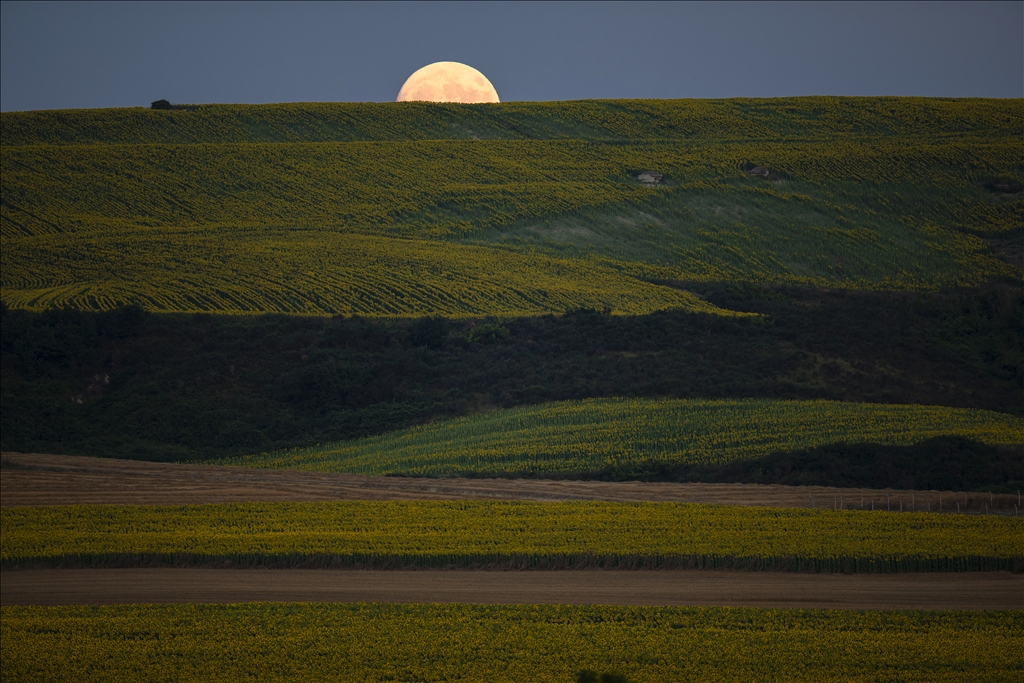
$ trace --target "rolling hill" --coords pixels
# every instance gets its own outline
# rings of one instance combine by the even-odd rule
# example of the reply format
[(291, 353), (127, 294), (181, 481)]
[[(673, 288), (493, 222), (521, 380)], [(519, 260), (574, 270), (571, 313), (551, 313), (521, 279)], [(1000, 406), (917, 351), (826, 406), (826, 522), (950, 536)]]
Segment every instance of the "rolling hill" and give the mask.
[[(779, 458), (856, 460), (869, 446), (913, 464), (889, 478), (916, 477), (926, 450), (1002, 462), (1001, 441), (960, 429), (946, 418), (984, 409), (993, 419), (1020, 420), (1024, 387), (1024, 274), (1012, 253), (1024, 233), (1024, 101), (810, 97), (761, 100), (621, 100), (484, 105), (378, 104), (190, 105), (170, 111), (139, 108), (2, 113), (0, 117), (0, 302), (2, 306), (2, 448), (159, 459), (210, 460), (339, 442), (364, 454), (366, 470), (392, 473), (559, 474), (670, 479), (783, 476)], [(842, 401), (839, 411), (907, 411), (909, 441), (878, 425), (833, 438), (790, 439), (749, 451), (724, 446), (703, 460), (684, 449), (658, 455), (645, 446), (617, 465), (599, 448), (539, 466), (526, 451), (473, 468), (439, 460), (428, 473), (400, 460), (397, 442), (420, 429), (449, 429), (462, 415), (497, 444), (509, 441), (509, 426), (495, 416), (551, 410), (533, 405), (608, 398), (658, 413), (670, 406), (756, 401)], [(986, 478), (948, 472), (962, 486), (1002, 486), (1017, 476), (994, 465)], [(805, 476), (836, 482), (857, 479), (816, 470)], [(745, 429), (750, 416), (737, 415), (728, 429)], [(658, 171), (660, 182), (641, 182), (642, 171)]]
[(577, 475), (602, 471), (641, 472), (652, 465), (716, 465), (829, 445), (870, 442), (884, 446), (909, 446), (943, 435), (961, 436), (991, 445), (1024, 444), (1024, 419), (999, 413), (928, 406), (889, 405), (820, 401), (603, 399), (532, 406), (445, 421), (365, 439), (230, 459), (219, 464), (370, 474), (455, 477), (470, 476)]
[[(1022, 230), (1020, 180), (1024, 175), (1024, 107), (1016, 100), (942, 100), (903, 98), (800, 98), (775, 100), (609, 101), (462, 106), (425, 104), (203, 105), (176, 112), (139, 109), (4, 113), (0, 119), (2, 183), (0, 298), (10, 307), (38, 310), (58, 305), (100, 311), (131, 304), (161, 312), (336, 314), (390, 317), (532, 315), (584, 307), (634, 315), (667, 308), (710, 310), (685, 293), (653, 290), (649, 281), (776, 283), (836, 288), (928, 291), (1023, 280), (1019, 270), (996, 258), (983, 237), (1002, 239)], [(661, 185), (645, 185), (635, 178), (645, 168), (665, 174)], [(757, 164), (771, 169), (768, 179), (747, 172)]]

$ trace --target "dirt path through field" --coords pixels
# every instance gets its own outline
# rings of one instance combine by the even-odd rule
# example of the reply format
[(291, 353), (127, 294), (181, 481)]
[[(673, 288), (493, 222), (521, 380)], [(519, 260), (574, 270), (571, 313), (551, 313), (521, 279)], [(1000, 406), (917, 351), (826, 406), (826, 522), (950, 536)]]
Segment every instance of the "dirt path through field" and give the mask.
[(1024, 577), (1001, 572), (942, 574), (858, 575), (709, 571), (491, 571), (382, 571), (154, 568), (150, 569), (54, 569), (5, 572), (0, 587), (0, 605), (124, 604), (133, 603), (225, 603), (263, 601), (306, 602), (427, 602), (501, 604), (587, 604), (862, 609), (985, 610), (1024, 609)]
[(82, 504), (193, 504), (252, 501), (286, 501), (435, 499), (580, 500), (691, 502), (778, 507), (798, 507), (940, 511), (998, 512), (1014, 515), (1017, 496), (955, 492), (880, 490), (745, 484), (694, 484), (515, 479), (424, 479), (164, 463), (39, 454), (3, 453), (0, 474), (0, 504), (7, 506)]

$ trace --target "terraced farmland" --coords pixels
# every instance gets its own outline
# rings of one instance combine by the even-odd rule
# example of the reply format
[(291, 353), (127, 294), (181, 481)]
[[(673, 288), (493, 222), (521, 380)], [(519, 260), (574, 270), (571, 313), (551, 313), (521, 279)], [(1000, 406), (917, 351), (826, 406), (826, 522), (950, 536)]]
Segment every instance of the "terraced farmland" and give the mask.
[(364, 439), (222, 460), (220, 464), (373, 474), (423, 476), (508, 475), (592, 472), (609, 467), (628, 467), (656, 462), (700, 464), (725, 462), (837, 443), (872, 443), (908, 445), (940, 435), (959, 435), (994, 444), (1024, 444), (1024, 419), (988, 411), (927, 406), (864, 404), (823, 401), (594, 399), (519, 408), (436, 423)]

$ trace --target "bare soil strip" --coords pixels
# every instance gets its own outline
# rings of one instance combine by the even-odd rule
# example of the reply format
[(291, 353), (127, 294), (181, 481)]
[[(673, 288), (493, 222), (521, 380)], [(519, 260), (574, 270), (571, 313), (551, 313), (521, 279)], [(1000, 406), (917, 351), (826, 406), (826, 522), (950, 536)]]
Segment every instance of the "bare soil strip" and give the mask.
[(159, 603), (315, 602), (468, 603), (491, 604), (583, 604), (797, 608), (935, 610), (1024, 610), (1024, 577), (1001, 572), (981, 573), (880, 575), (797, 574), (716, 571), (612, 571), (590, 570), (554, 572), (277, 570), (155, 568), (151, 569), (106, 569), (7, 571), (0, 586), (0, 605), (49, 605)]
[(42, 454), (26, 454), (3, 452), (0, 473), (0, 503), (4, 507), (79, 504), (107, 504), (158, 505), (274, 501), (489, 499), (554, 501), (573, 500), (692, 502), (751, 506), (905, 510), (1015, 514), (1018, 496), (977, 493), (743, 484), (612, 482), (528, 479), (425, 479), (165, 463)]

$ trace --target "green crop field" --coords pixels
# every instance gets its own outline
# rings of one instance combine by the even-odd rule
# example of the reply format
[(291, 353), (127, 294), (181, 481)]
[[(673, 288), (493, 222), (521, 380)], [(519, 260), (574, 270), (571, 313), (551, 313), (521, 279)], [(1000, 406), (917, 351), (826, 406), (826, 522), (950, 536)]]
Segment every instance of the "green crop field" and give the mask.
[[(1024, 100), (806, 97), (773, 99), (626, 100), (458, 105), (424, 103), (196, 105), (168, 111), (141, 108), (18, 112), (0, 114), (0, 301), (5, 307), (4, 446), (79, 452), (209, 458), (300, 446), (231, 460), (235, 464), (415, 475), (562, 473), (673, 464), (723, 463), (842, 443), (912, 446), (940, 436), (972, 440), (965, 448), (1021, 444), (1020, 421), (998, 414), (930, 407), (764, 403), (583, 403), (490, 414), (487, 410), (586, 397), (843, 399), (1016, 410), (1005, 403), (1020, 388), (1013, 291), (1024, 284), (1024, 273), (992, 249), (1024, 232)], [(894, 312), (906, 291), (935, 302), (968, 289), (982, 291), (951, 342), (941, 323), (847, 359), (827, 337), (842, 326), (819, 314), (814, 348), (795, 339), (765, 307), (721, 292), (730, 287), (747, 293), (783, 287), (881, 293)], [(586, 309), (640, 321), (630, 339), (543, 341), (553, 315)], [(154, 326), (124, 315), (131, 332), (112, 332), (73, 311), (112, 312), (129, 304), (156, 313), (220, 314), (228, 328), (182, 317)], [(237, 319), (273, 313), (334, 319), (318, 332), (281, 323), (260, 349)], [(155, 350), (177, 324), (205, 363), (174, 361), (147, 375)], [(687, 339), (667, 342), (657, 312), (668, 309), (698, 322), (675, 329), (707, 336), (715, 358)], [(889, 367), (894, 350), (919, 341), (930, 344), (925, 365)], [(510, 387), (497, 375), (522, 374), (557, 352), (571, 359)], [(756, 338), (761, 359), (734, 372), (744, 337)], [(389, 429), (468, 414), (474, 418), (386, 434)], [(439, 354), (461, 375), (436, 381)], [(686, 348), (668, 372), (658, 364), (671, 347)], [(118, 424), (146, 436), (110, 436), (109, 424)], [(434, 333), (404, 320), (436, 316), (460, 322), (426, 320)], [(815, 304), (797, 304), (806, 314), (790, 330), (809, 324)], [(644, 169), (664, 174), (657, 185), (639, 182)], [(84, 324), (100, 337), (63, 338)], [(643, 337), (661, 339), (656, 352), (643, 349)], [(158, 340), (136, 334), (162, 325)], [(234, 340), (207, 338), (229, 329)], [(131, 387), (132, 401), (112, 406)]]
[(227, 605), (145, 605), (49, 607), (2, 607), (0, 629), (4, 644), (1, 655), (5, 681), (71, 680), (166, 681), (350, 681), (354, 683), (393, 681), (571, 681), (584, 669), (622, 674), (632, 683), (660, 683), (664, 681), (860, 681), (899, 680), (942, 682), (1015, 680), (1024, 664), (1024, 617), (1021, 612), (906, 612), (531, 605), (479, 605), (289, 604), (268, 603)]
[(709, 568), (724, 567), (852, 572), (1012, 570), (1024, 560), (1024, 520), (1005, 517), (848, 510), (775, 509), (668, 503), (433, 501), (342, 501), (315, 503), (251, 503), (172, 506), (74, 506), (0, 508), (0, 555), (5, 569), (27, 566), (109, 566), (227, 564), (246, 566), (393, 567), (618, 568)]
[[(410, 317), (439, 314), (452, 318), (492, 315), (523, 316), (577, 308), (608, 308), (620, 314), (642, 314), (666, 308), (735, 316), (686, 292), (642, 282), (588, 261), (500, 252), (479, 247), (371, 236), (293, 231), (249, 231), (223, 236), (195, 233), (140, 235), (129, 241), (114, 241), (108, 236), (92, 235), (34, 243), (32, 254), (59, 267), (47, 281), (35, 270), (23, 270), (19, 289), (6, 290), (8, 306), (42, 309), (70, 306), (107, 310), (132, 302), (153, 310), (247, 314), (277, 312), (305, 315), (348, 315)], [(122, 258), (99, 264), (93, 257), (97, 250), (124, 249)]]
[[(866, 573), (1024, 572), (1024, 521), (1015, 514), (958, 514), (969, 490), (1008, 493), (1023, 485), (1024, 275), (1016, 249), (1024, 234), (1024, 99), (802, 97), (769, 99), (583, 101), (484, 105), (307, 103), (13, 112), (0, 113), (0, 293), (3, 450), (207, 462), (224, 465), (400, 476), (535, 477), (892, 487), (959, 491), (956, 501), (893, 506), (840, 489), (809, 509), (663, 503), (430, 500), (0, 507), (0, 569), (28, 574), (42, 568), (213, 567), (353, 569), (630, 570), (697, 569)], [(1024, 613), (787, 610), (541, 605), (262, 604), (2, 607), (2, 680), (571, 681), (582, 669), (622, 674), (631, 681), (1016, 681), (1024, 670)], [(26, 456), (4, 457), (5, 478), (44, 481), (51, 475)], [(642, 171), (661, 173), (661, 182), (641, 183)]]
[(868, 404), (825, 401), (784, 401), (760, 399), (712, 400), (595, 399), (524, 407), (451, 420), (352, 441), (227, 459), (220, 464), (373, 474), (425, 476), (508, 475), (592, 472), (609, 468), (630, 468), (658, 462), (692, 464), (722, 463), (833, 444), (870, 442), (905, 446), (943, 435), (957, 435), (992, 444), (1024, 444), (1024, 418), (988, 411), (930, 406)]
[[(797, 98), (772, 100), (609, 101), (463, 106), (417, 104), (203, 105), (189, 111), (111, 110), (5, 113), (0, 118), (2, 205), (0, 209), (0, 297), (8, 306), (35, 309), (64, 306), (105, 310), (133, 302), (151, 310), (318, 315), (413, 316), (533, 315), (582, 307), (632, 314), (667, 308), (719, 312), (645, 280), (783, 283), (856, 289), (933, 290), (1023, 279), (1019, 270), (995, 258), (983, 237), (1014, 235), (1022, 228), (1022, 196), (990, 191), (994, 179), (1024, 179), (1024, 106), (1019, 100), (948, 100), (901, 98)], [(644, 168), (665, 173), (664, 185), (648, 188), (635, 179)], [(772, 181), (750, 176), (746, 170), (758, 163), (773, 169)]]

